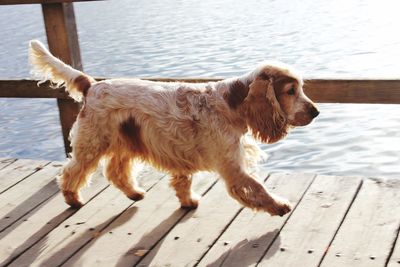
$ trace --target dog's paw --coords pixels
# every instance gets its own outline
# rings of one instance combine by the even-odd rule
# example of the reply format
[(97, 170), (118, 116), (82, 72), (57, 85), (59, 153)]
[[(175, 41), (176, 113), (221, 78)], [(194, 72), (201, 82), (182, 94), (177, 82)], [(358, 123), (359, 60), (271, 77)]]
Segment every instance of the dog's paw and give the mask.
[(128, 195), (127, 195), (131, 200), (138, 201), (143, 199), (145, 194), (145, 190), (144, 190), (140, 188), (136, 188), (135, 191), (132, 192)]
[(282, 216), (288, 213), (292, 210), (292, 206), (289, 201), (283, 198), (277, 197), (275, 195), (273, 203), (268, 207), (267, 212), (269, 212), (272, 216), (277, 215)]
[(200, 196), (196, 194), (192, 193), (191, 197), (186, 199), (182, 201), (181, 202), (181, 208), (186, 209), (195, 209), (197, 208), (199, 204)]
[(63, 191), (64, 199), (65, 197), (65, 202), (70, 206), (75, 209), (78, 209), (82, 207), (83, 206), (83, 202), (81, 197), (80, 197), (79, 193), (77, 193), (69, 191)]

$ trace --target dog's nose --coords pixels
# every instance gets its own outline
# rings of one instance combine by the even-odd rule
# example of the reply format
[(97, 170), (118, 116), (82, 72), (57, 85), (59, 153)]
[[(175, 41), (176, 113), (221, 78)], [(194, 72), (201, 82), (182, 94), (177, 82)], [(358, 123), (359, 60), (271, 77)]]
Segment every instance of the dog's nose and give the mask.
[(316, 107), (312, 106), (310, 110), (310, 114), (313, 118), (317, 117), (320, 113), (318, 109)]

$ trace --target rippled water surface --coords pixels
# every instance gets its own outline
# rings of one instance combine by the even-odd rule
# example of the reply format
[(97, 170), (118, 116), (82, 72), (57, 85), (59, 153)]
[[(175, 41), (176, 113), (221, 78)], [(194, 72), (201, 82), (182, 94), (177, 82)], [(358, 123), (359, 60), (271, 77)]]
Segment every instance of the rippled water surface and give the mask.
[[(236, 1), (220, 0), (188, 1), (121, 0), (75, 4), (84, 70), (94, 76), (159, 76), (168, 77), (209, 76), (228, 77), (246, 72), (265, 59), (279, 60), (293, 65), (304, 73), (305, 77), (347, 77), (400, 78), (400, 34), (396, 34), (400, 25), (400, 18), (397, 14), (400, 7), (399, 1), (355, 1), (316, 1), (306, 0), (282, 1)], [(325, 174), (380, 176), (399, 177), (400, 151), (400, 105), (368, 105), (320, 104), (321, 114), (316, 121), (307, 127), (295, 129), (288, 138), (273, 145), (261, 145), (271, 157), (263, 166), (273, 171), (315, 172)], [(63, 159), (64, 154), (56, 104), (55, 100), (23, 99), (0, 99), (0, 157)], [(46, 40), (40, 7), (36, 5), (19, 6), (0, 6), (0, 78), (29, 78), (27, 60), (27, 44), (30, 39)]]

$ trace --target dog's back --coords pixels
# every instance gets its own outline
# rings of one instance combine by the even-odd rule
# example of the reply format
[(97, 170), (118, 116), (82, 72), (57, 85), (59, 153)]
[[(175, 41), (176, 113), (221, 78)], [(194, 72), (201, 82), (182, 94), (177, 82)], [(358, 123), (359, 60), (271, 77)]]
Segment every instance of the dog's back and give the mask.
[(215, 130), (220, 126), (212, 125), (222, 123), (223, 117), (219, 114), (222, 110), (216, 108), (223, 100), (212, 87), (204, 85), (196, 85), (181, 83), (167, 83), (146, 81), (137, 79), (110, 79), (93, 84), (85, 98), (85, 104), (77, 123), (81, 127), (86, 124), (90, 127), (96, 129), (102, 140), (107, 139), (110, 152), (127, 148), (136, 153), (146, 161), (150, 161), (155, 165), (166, 170), (194, 171), (211, 169), (210, 164), (214, 161), (209, 161), (210, 146), (223, 136), (216, 135)]

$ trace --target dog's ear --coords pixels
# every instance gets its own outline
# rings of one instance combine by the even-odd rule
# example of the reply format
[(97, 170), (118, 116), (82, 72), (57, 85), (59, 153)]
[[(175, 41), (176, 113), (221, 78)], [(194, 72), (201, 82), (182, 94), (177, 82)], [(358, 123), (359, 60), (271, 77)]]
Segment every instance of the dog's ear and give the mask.
[(225, 95), (224, 97), (226, 101), (231, 109), (235, 109), (243, 103), (248, 94), (249, 90), (249, 86), (241, 81), (240, 80), (236, 80), (229, 85), (228, 90)]
[(287, 134), (289, 127), (287, 123), (287, 119), (285, 114), (282, 110), (278, 101), (275, 95), (274, 84), (273, 79), (265, 75), (259, 75), (249, 86), (249, 91), (247, 96), (244, 100), (244, 110), (248, 126), (251, 128), (253, 136), (263, 142), (269, 143), (273, 143), (281, 139)]

